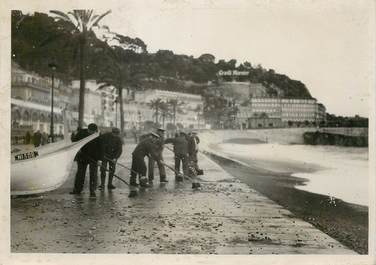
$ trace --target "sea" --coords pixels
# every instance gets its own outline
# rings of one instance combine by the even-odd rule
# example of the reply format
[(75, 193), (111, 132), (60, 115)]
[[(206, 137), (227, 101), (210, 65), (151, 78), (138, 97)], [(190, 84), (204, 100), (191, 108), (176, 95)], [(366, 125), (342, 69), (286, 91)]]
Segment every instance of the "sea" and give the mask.
[(218, 145), (219, 151), (233, 158), (242, 158), (241, 160), (275, 172), (284, 173), (289, 172), (293, 176), (306, 179), (304, 185), (295, 187), (298, 189), (329, 196), (331, 198), (337, 198), (350, 203), (366, 206), (369, 204), (368, 189), (369, 185), (368, 160), (368, 148), (329, 146), (293, 145), (286, 145), (270, 143), (247, 143), (246, 140), (244, 144), (238, 143), (223, 143)]

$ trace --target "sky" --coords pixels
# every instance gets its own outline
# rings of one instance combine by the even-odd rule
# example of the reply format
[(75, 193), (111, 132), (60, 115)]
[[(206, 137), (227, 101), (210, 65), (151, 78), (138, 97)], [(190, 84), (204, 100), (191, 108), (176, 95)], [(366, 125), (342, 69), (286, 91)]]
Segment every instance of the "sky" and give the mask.
[[(236, 59), (238, 63), (248, 61), (255, 65), (260, 64), (267, 69), (273, 69), (278, 73), (284, 74), (305, 84), (313, 97), (326, 106), (327, 112), (338, 115), (351, 116), (357, 115), (368, 117), (375, 104), (374, 96), (375, 76), (375, 38), (374, 0), (368, 0), (189, 0), (107, 0), (103, 2), (95, 1), (92, 7), (85, 0), (79, 8), (93, 8), (99, 15), (110, 9), (112, 13), (108, 15), (101, 21), (101, 25), (107, 25), (111, 31), (135, 38), (140, 38), (147, 44), (149, 52), (155, 52), (160, 49), (171, 50), (176, 54), (185, 54), (197, 57), (205, 53), (213, 54), (217, 59)], [(66, 4), (61, 3), (62, 9), (55, 3), (53, 9), (65, 11)], [(36, 6), (36, 10), (42, 11), (50, 7), (44, 6)]]
[(329, 1), (314, 0), (266, 1), (208, 1), (160, 0), (162, 1), (125, 1), (121, 5), (111, 9), (112, 13), (102, 20), (102, 24), (109, 26), (111, 30), (124, 35), (141, 38), (148, 46), (148, 52), (154, 52), (160, 49), (168, 49), (177, 54), (185, 54), (197, 57), (204, 53), (211, 53), (218, 59), (235, 59), (239, 62), (250, 61), (252, 65), (261, 64), (264, 68), (271, 69), (303, 82), (317, 100), (325, 105), (328, 112), (338, 115), (353, 116), (357, 114), (368, 117), (371, 86), (373, 80), (374, 66), (373, 47), (373, 7), (371, 1)]

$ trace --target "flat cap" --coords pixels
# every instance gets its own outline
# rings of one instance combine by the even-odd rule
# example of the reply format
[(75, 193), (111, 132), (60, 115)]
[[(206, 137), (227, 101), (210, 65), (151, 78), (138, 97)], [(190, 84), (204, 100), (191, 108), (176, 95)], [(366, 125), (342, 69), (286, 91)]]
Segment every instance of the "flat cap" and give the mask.
[(112, 133), (116, 134), (120, 134), (120, 129), (119, 129), (115, 127), (113, 128), (112, 129)]
[(88, 129), (92, 131), (95, 131), (95, 133), (98, 129), (97, 125), (95, 123), (91, 123), (88, 125)]

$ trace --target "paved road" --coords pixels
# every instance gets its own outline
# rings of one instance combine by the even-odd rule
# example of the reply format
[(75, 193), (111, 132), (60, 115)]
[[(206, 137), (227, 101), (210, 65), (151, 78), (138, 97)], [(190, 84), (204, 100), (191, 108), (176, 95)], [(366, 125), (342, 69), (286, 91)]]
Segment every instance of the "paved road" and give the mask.
[[(14, 198), (11, 202), (11, 252), (97, 253), (130, 253), (199, 254), (356, 254), (308, 223), (296, 218), (288, 211), (232, 177), (207, 157), (200, 155), (200, 166), (205, 169), (205, 175), (202, 179), (202, 188), (198, 191), (192, 191), (190, 182), (174, 183), (173, 173), (169, 172), (169, 183), (165, 185), (154, 184), (153, 188), (142, 191), (138, 198), (128, 199), (128, 188), (118, 181), (114, 182), (118, 188), (112, 192), (98, 192), (96, 200), (90, 199), (86, 186), (86, 192), (80, 196), (73, 196), (68, 194), (72, 187), (75, 168), (72, 168), (71, 177), (60, 189), (40, 196), (24, 198)], [(119, 161), (130, 166), (129, 150), (133, 150), (134, 145), (126, 143), (124, 155)], [(116, 173), (128, 179), (128, 172), (119, 166)], [(172, 155), (166, 149), (165, 160), (172, 164)]]

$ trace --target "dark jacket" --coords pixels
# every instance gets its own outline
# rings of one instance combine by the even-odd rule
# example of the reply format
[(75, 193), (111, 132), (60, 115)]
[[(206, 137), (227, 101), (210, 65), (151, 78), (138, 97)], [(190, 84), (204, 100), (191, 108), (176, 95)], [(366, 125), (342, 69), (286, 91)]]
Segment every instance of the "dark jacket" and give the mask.
[(173, 138), (169, 138), (165, 140), (164, 144), (172, 143), (174, 147), (174, 153), (178, 155), (184, 155), (188, 154), (188, 142), (185, 136), (180, 135), (180, 136)]
[[(85, 162), (86, 163), (95, 162), (101, 159), (103, 156), (101, 151), (102, 151), (101, 145), (99, 137), (97, 137), (86, 144), (82, 147), (76, 155), (75, 157), (75, 161)], [(75, 142), (87, 137), (91, 135), (88, 130), (89, 129), (80, 129), (76, 134), (72, 134), (71, 137), (72, 142)]]
[(123, 144), (121, 139), (119, 136), (115, 135), (111, 132), (109, 132), (103, 134), (99, 136), (101, 147), (101, 154), (103, 155), (103, 159), (118, 159), (122, 153), (122, 144)]
[(133, 156), (141, 157), (143, 158), (146, 156), (150, 155), (153, 159), (158, 160), (160, 159), (159, 142), (158, 140), (152, 137), (147, 137), (138, 144), (132, 153)]

